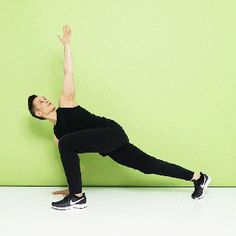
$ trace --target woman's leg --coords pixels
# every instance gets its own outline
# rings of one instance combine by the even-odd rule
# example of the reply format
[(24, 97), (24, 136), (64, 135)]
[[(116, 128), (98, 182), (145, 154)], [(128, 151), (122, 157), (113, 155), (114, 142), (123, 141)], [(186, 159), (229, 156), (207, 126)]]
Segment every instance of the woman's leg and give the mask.
[(89, 129), (78, 131), (64, 135), (59, 139), (58, 146), (60, 154), (61, 159), (67, 180), (69, 187), (69, 192), (74, 194), (78, 194), (82, 192), (82, 184), (80, 168), (80, 160), (77, 153), (95, 152), (99, 152), (104, 153), (113, 151), (119, 148), (128, 142), (128, 138), (123, 129), (116, 127), (101, 127), (99, 128)]
[(165, 161), (156, 158), (144, 152), (131, 143), (127, 143), (119, 149), (112, 152), (108, 154), (112, 159), (121, 164), (131, 168), (136, 169), (146, 174), (154, 174), (167, 176), (175, 178), (178, 178), (189, 181), (191, 180), (194, 174), (192, 171), (184, 168), (175, 164), (169, 163)]

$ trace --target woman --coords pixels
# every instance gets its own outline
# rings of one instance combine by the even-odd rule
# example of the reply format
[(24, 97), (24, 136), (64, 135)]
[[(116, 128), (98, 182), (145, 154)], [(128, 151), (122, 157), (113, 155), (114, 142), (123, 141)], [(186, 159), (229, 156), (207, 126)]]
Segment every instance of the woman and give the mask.
[(128, 137), (121, 125), (109, 118), (98, 116), (90, 112), (84, 107), (75, 103), (75, 91), (72, 66), (72, 57), (70, 49), (71, 29), (67, 25), (63, 27), (64, 32), (63, 37), (57, 36), (64, 46), (64, 53), (65, 57), (64, 64), (64, 81), (62, 91), (59, 102), (59, 106), (57, 109), (48, 99), (43, 96), (32, 95), (28, 97), (28, 108), (32, 116), (41, 120), (46, 120), (53, 124), (54, 136), (55, 143), (58, 145), (60, 156), (68, 183), (69, 189), (67, 190), (53, 192), (53, 194), (61, 194), (66, 195), (62, 200), (51, 203), (52, 209), (65, 210), (73, 208), (83, 208), (87, 206), (87, 201), (86, 196), (82, 189), (80, 165), (78, 153), (94, 152), (102, 155), (111, 157), (115, 161), (126, 166), (140, 171), (146, 174), (155, 174), (177, 178), (193, 182), (195, 187), (194, 191), (191, 195), (193, 199), (201, 199), (204, 195), (204, 191), (211, 182), (211, 178), (205, 174), (191, 171), (182, 167), (156, 158), (144, 152), (130, 142)]

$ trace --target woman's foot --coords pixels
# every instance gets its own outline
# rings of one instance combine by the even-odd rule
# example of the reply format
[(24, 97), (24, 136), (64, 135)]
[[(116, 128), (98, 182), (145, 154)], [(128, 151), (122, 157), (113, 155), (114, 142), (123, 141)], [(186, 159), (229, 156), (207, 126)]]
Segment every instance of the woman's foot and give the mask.
[(193, 193), (192, 194), (192, 198), (195, 199), (199, 199), (203, 198), (204, 194), (204, 193), (206, 189), (209, 185), (211, 181), (211, 177), (206, 175), (201, 172), (200, 173), (200, 178), (199, 178), (196, 180), (192, 180), (192, 181), (194, 184), (195, 189)]
[(74, 194), (69, 194), (66, 196), (61, 200), (54, 202), (51, 203), (51, 207), (54, 209), (59, 210), (69, 210), (73, 208), (79, 209), (86, 208), (87, 206), (87, 199), (85, 193), (83, 193), (81, 197), (78, 197)]

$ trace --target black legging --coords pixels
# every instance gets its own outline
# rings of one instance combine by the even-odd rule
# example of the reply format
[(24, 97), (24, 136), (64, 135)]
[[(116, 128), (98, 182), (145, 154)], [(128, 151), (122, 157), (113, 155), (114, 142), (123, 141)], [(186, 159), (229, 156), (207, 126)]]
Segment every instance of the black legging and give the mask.
[(80, 166), (80, 160), (77, 153), (95, 152), (105, 156), (107, 155), (120, 164), (136, 169), (146, 174), (154, 174), (167, 176), (175, 178), (178, 178), (189, 181), (192, 179), (194, 172), (177, 165), (163, 161), (147, 154), (128, 141), (128, 137), (122, 127), (117, 122), (112, 122), (106, 126), (97, 128), (81, 130), (64, 135), (59, 140), (58, 146), (62, 163), (68, 183), (70, 193), (82, 193), (82, 186)]

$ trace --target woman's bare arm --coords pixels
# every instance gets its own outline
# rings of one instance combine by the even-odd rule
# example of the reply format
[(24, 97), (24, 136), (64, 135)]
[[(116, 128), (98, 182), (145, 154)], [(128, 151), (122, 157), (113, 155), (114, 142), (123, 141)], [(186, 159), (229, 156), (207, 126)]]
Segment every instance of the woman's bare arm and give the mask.
[(58, 146), (58, 140), (56, 136), (55, 135), (54, 133), (54, 141), (57, 146)]
[(67, 25), (66, 24), (63, 28), (63, 37), (58, 36), (59, 39), (64, 46), (64, 78), (62, 90), (61, 95), (61, 99), (59, 100), (65, 100), (65, 99), (70, 101), (73, 102), (75, 97), (75, 90), (74, 79), (72, 63), (72, 56), (70, 44), (71, 36), (71, 30), (69, 26)]

